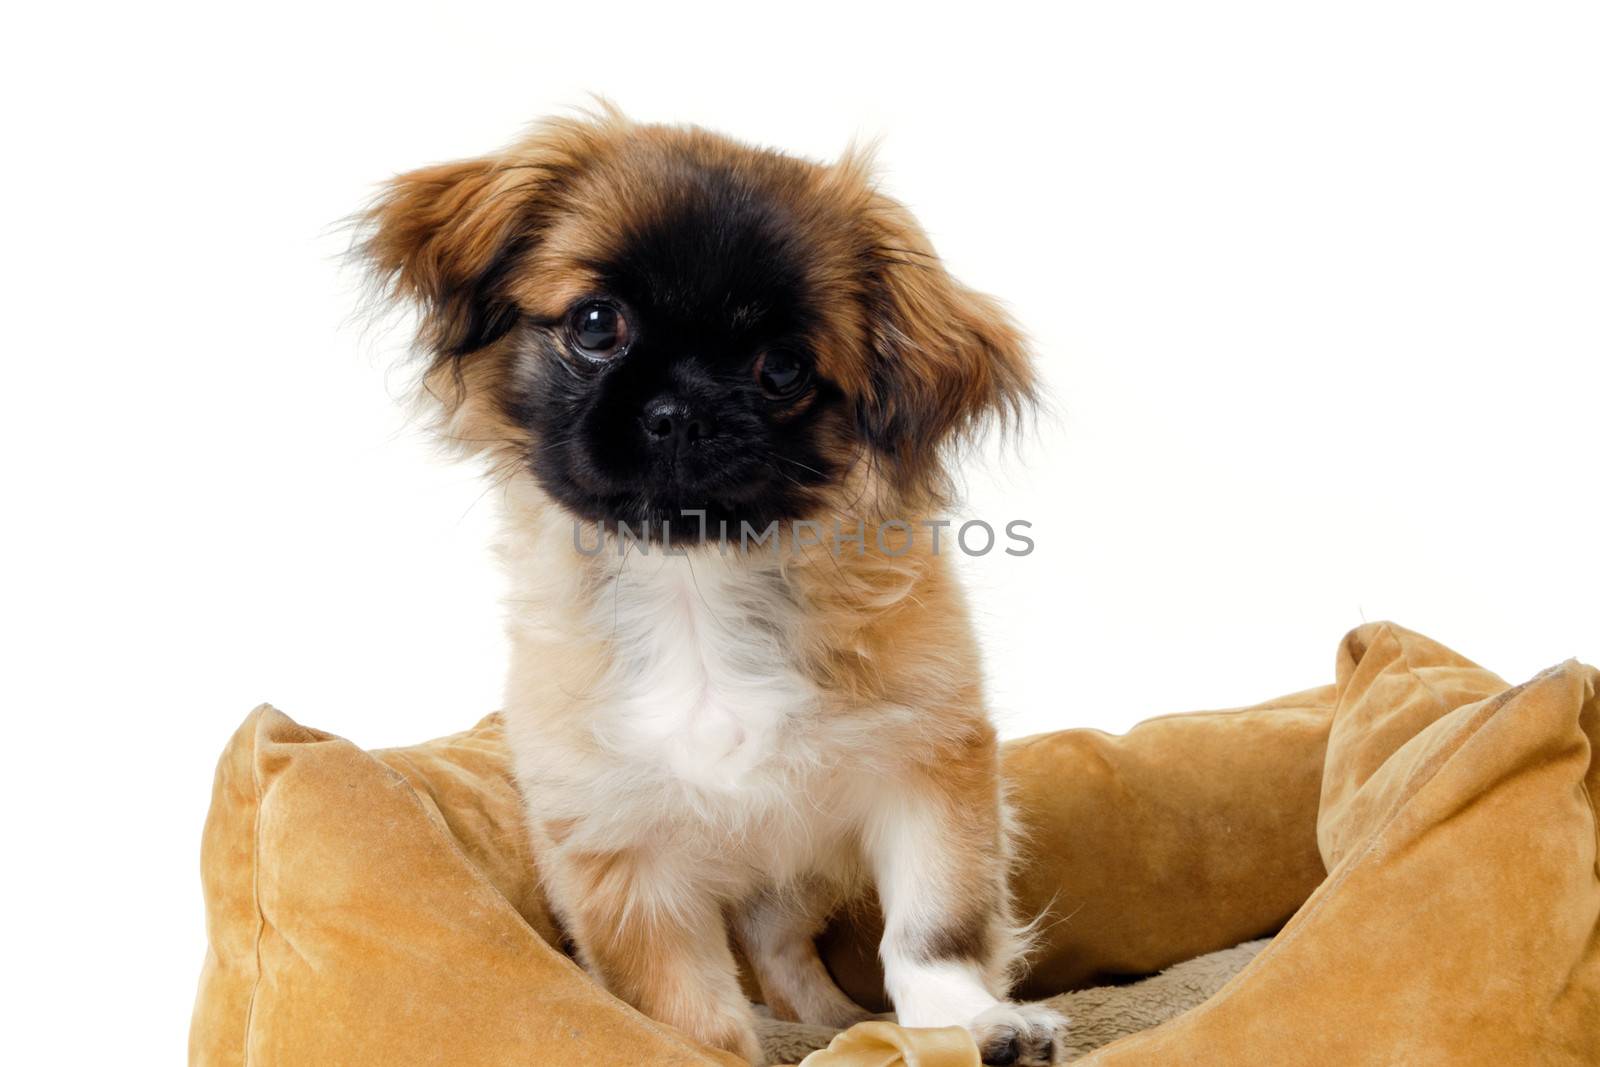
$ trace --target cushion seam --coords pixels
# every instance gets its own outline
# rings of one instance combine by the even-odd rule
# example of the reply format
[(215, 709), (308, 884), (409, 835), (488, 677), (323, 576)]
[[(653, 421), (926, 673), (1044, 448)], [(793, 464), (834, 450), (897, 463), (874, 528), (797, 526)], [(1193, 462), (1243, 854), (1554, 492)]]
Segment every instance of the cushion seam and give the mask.
[(1092, 735), (1117, 740), (1126, 738), (1145, 725), (1175, 720), (1205, 717), (1220, 717), (1286, 711), (1317, 712), (1331, 714), (1334, 705), (1265, 703), (1238, 707), (1175, 712), (1151, 716), (1119, 732), (1091, 727), (1071, 727), (1041, 732), (1002, 740), (1001, 747), (1006, 751), (1014, 751), (1056, 738), (1064, 734)]
[[(1597, 804), (1595, 797), (1588, 784), (1588, 773), (1579, 778), (1578, 784), (1588, 806), (1595, 837), (1596, 855), (1594, 870), (1596, 877), (1600, 879), (1600, 804)], [(1600, 755), (1589, 736), (1583, 729), (1583, 707), (1580, 707), (1578, 726), (1579, 734), (1589, 743), (1591, 768)], [(1596, 676), (1590, 667), (1590, 700), (1600, 687), (1596, 682)]]
[(1398, 646), (1402, 662), (1407, 672), (1429, 695), (1434, 701), (1436, 708), (1440, 709), (1440, 714), (1435, 717), (1434, 722), (1451, 711), (1440, 692), (1425, 678), (1421, 675), (1411, 661), (1409, 648), (1394, 635), (1392, 626), (1385, 624), (1385, 632)]
[[(1597, 805), (1593, 795), (1586, 781), (1580, 780), (1579, 785), (1581, 791), (1588, 806), (1592, 824), (1595, 832), (1596, 855), (1595, 870), (1596, 875), (1600, 878), (1600, 805)], [(1591, 751), (1591, 759), (1596, 758)]]
[(243, 1034), (242, 1067), (248, 1067), (250, 1062), (251, 1038), (255, 1005), (263, 973), (261, 946), (266, 922), (260, 895), (260, 863), (261, 859), (260, 836), (262, 793), (260, 778), (259, 730), (256, 745), (252, 745), (251, 762), (251, 773), (254, 798), (251, 841), (251, 894), (256, 913), (257, 925), (254, 941), (254, 953), (255, 971), (247, 1004)]

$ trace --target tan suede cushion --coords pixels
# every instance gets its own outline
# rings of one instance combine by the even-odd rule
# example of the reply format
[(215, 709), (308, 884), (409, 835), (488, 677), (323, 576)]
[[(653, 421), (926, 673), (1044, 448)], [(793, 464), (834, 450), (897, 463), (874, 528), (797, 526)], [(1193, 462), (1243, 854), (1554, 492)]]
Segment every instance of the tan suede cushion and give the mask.
[(1243, 1062), (1281, 1064), (1600, 1064), (1600, 894), (1595, 797), (1600, 788), (1600, 709), (1596, 670), (1568, 661), (1515, 688), (1432, 641), (1393, 625), (1372, 625), (1349, 634), (1338, 653), (1339, 686), (1317, 832), (1331, 875), (1272, 943), (1216, 996), (1170, 1023), (1116, 1043), (1080, 1062), (1099, 1065), (1195, 1063), (1201, 1050), (1229, 1049)]
[[(1044, 942), (1026, 990), (1038, 996), (1112, 975), (1146, 972), (1289, 925), (1241, 974), (1197, 1009), (1092, 1054), (1084, 1063), (1600, 1063), (1600, 890), (1593, 795), (1600, 786), (1591, 747), (1600, 736), (1595, 671), (1568, 663), (1515, 690), (1439, 646), (1397, 627), (1374, 624), (1347, 636), (1337, 658), (1337, 685), (1242, 710), (1155, 719), (1120, 737), (1075, 730), (1012, 742), (1005, 763), (1032, 844), (1016, 891), (1027, 908), (1048, 909)], [(495, 717), (465, 733), (408, 749), (370, 754), (259, 707), (242, 726), (221, 759), (201, 857), (211, 939), (191, 1031), (192, 1064), (733, 1064), (607, 996), (553, 946), (557, 934), (543, 903)], [(831, 931), (825, 948), (842, 984), (865, 999), (878, 992), (869, 916)], [(918, 1034), (895, 1040), (914, 1059)], [(892, 1050), (872, 1063), (910, 1062)], [(844, 1062), (818, 1052), (811, 1067)]]
[(498, 721), (491, 717), (473, 730), (411, 749), (370, 755), (345, 741), (300, 726), (265, 705), (251, 714), (223, 754), (201, 849), (210, 941), (191, 1031), (190, 1063), (207, 1065), (590, 1064), (737, 1065), (740, 1058), (706, 1049), (601, 992), (582, 971), (547, 943), (555, 934), (537, 890), (515, 790), (507, 774)]

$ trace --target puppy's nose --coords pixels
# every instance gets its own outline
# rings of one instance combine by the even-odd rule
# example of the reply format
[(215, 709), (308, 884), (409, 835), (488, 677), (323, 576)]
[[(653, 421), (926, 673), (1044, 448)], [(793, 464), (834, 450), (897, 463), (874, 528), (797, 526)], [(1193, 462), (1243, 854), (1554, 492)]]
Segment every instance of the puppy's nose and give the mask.
[(715, 434), (715, 424), (709, 417), (694, 411), (683, 401), (675, 397), (659, 397), (646, 404), (642, 420), (647, 434), (653, 445), (679, 451)]

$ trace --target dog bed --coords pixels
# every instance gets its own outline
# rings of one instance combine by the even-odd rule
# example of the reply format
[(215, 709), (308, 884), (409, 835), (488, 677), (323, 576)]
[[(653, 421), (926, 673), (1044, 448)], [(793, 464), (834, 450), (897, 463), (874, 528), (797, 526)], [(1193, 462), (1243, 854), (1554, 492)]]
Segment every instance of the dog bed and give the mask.
[[(1015, 890), (1022, 908), (1046, 915), (1022, 996), (1058, 996), (1076, 1021), (1071, 1049), (1081, 1064), (1600, 1064), (1600, 758), (1600, 674), (1571, 660), (1515, 687), (1434, 642), (1390, 623), (1353, 630), (1338, 646), (1335, 684), (1242, 709), (1156, 718), (1121, 736), (1074, 729), (1010, 742), (1003, 755), (1029, 845)], [(283, 1064), (736, 1064), (741, 1062), (643, 1016), (598, 988), (566, 955), (541, 893), (497, 719), (424, 745), (370, 753), (263, 706), (250, 714), (221, 756), (201, 851), (209, 943), (191, 1028), (190, 1063), (207, 1067)], [(817, 1067), (952, 1067), (977, 1063), (963, 1030), (912, 1031), (873, 1021), (839, 1035), (769, 1020), (762, 1024), (768, 1055)], [(865, 901), (823, 935), (824, 958), (842, 986), (864, 1005), (884, 1010), (871, 903)]]

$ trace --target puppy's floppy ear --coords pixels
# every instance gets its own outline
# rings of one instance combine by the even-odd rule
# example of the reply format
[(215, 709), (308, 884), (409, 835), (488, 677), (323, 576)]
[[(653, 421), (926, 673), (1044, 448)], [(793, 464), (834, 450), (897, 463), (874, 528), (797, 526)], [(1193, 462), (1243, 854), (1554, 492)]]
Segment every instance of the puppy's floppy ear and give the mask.
[(875, 192), (869, 216), (873, 241), (869, 255), (874, 265), (868, 299), (871, 375), (858, 413), (866, 439), (888, 459), (901, 490), (947, 492), (944, 459), (950, 445), (971, 437), (992, 421), (1014, 422), (1030, 408), (1036, 396), (1034, 374), (1025, 337), (999, 302), (960, 283), (943, 267), (928, 238), (905, 207)]
[(522, 188), (528, 175), (505, 167), (499, 160), (479, 159), (433, 166), (399, 176), (388, 183), (364, 218), (370, 229), (361, 251), (390, 297), (413, 301), (423, 314), (419, 342), (437, 359), (458, 357), (485, 346), (503, 335), (515, 323), (516, 311), (497, 286), (517, 251), (528, 195)]
[(423, 315), (418, 341), (438, 362), (459, 359), (496, 341), (516, 324), (518, 311), (505, 286), (520, 258), (531, 249), (565, 186), (598, 149), (605, 138), (627, 127), (622, 114), (603, 104), (600, 113), (583, 118), (548, 120), (536, 126), (520, 141), (495, 156), (436, 165), (404, 174), (389, 181), (359, 220), (364, 239), (355, 252), (366, 261), (387, 298), (415, 303)]

